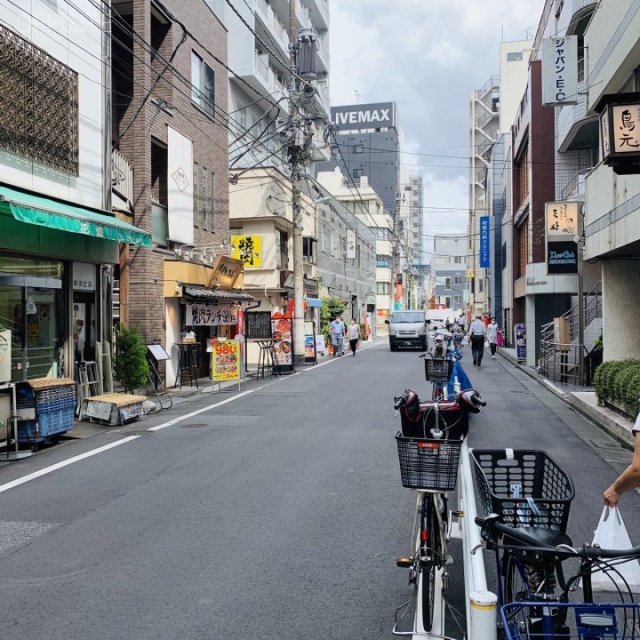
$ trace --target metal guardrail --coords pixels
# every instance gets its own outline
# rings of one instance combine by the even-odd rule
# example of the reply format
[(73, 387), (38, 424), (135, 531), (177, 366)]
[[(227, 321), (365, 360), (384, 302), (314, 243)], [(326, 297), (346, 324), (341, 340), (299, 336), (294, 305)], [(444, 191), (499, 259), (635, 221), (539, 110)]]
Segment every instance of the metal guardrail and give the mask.
[[(567, 344), (556, 342), (554, 332), (554, 322), (548, 323), (542, 326), (540, 332), (540, 344), (539, 373), (550, 380), (564, 384), (583, 385), (590, 376), (585, 369), (585, 358), (590, 354), (583, 343), (579, 343), (578, 328), (578, 306), (575, 305), (560, 317), (569, 318), (570, 334), (571, 343)], [(598, 282), (590, 292), (584, 295), (583, 316), (585, 329), (597, 318), (602, 317), (602, 299), (601, 282)]]

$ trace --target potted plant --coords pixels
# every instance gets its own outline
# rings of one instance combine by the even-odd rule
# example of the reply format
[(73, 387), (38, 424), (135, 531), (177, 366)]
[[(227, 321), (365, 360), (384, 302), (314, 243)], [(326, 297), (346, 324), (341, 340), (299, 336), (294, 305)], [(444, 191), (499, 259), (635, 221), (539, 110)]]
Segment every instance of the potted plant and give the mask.
[(116, 344), (114, 366), (114, 376), (123, 386), (126, 392), (133, 393), (137, 389), (145, 389), (148, 381), (149, 365), (146, 355), (147, 347), (137, 327), (126, 327), (119, 325), (116, 329)]

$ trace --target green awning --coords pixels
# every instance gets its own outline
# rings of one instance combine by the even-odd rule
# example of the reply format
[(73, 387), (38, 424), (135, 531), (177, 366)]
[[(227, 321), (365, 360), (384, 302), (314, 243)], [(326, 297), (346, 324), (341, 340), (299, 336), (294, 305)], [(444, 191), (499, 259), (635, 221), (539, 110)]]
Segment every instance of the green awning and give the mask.
[(102, 212), (51, 199), (0, 185), (0, 213), (12, 215), (18, 221), (67, 232), (74, 233), (140, 246), (151, 246), (150, 234), (132, 225), (114, 218), (107, 212)]

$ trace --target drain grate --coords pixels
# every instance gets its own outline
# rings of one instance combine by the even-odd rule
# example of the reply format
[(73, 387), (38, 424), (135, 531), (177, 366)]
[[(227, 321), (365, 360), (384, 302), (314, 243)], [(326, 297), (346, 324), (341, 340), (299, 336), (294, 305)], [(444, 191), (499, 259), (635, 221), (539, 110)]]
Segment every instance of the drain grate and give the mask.
[(201, 428), (209, 426), (208, 424), (204, 423), (189, 423), (187, 424), (181, 425), (181, 428), (186, 429), (190, 429)]

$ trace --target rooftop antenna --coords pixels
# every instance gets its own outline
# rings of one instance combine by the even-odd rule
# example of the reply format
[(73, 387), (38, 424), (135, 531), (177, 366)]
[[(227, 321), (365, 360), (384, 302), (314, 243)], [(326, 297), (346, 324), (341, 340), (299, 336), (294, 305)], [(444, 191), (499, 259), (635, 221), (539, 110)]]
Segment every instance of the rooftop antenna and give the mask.
[(355, 89), (354, 92), (356, 103), (356, 104), (360, 104), (360, 93), (358, 89)]

